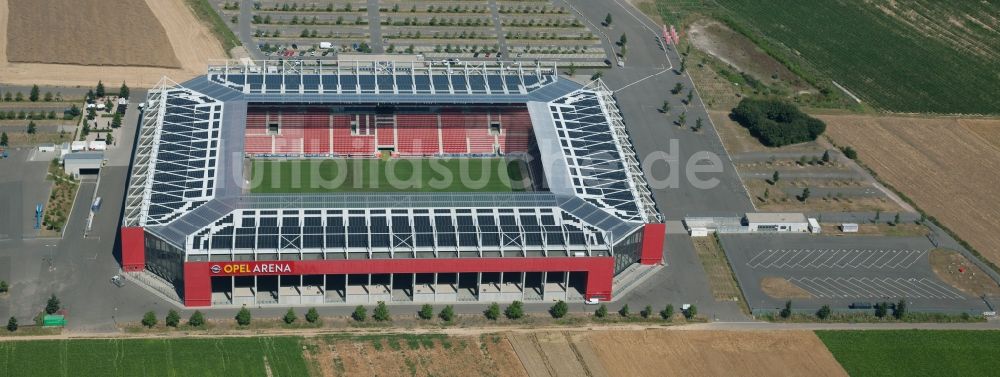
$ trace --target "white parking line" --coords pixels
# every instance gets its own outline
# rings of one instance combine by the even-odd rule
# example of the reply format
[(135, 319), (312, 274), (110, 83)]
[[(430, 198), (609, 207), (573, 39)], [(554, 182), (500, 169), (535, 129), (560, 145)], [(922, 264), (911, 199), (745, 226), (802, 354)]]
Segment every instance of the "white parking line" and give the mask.
[(883, 265), (884, 268), (894, 269), (901, 262), (897, 261), (895, 264), (889, 265), (897, 258), (902, 257), (901, 261), (906, 259), (910, 256), (911, 252), (909, 251), (895, 251), (893, 257), (886, 261)]
[[(815, 267), (819, 268), (823, 266), (837, 255), (837, 252), (833, 252), (825, 259), (824, 259), (818, 264)], [(817, 258), (816, 262), (820, 261), (823, 258)]]
[(757, 254), (747, 262), (747, 265), (753, 267), (759, 266), (759, 263), (755, 262), (756, 261), (762, 256), (766, 254), (769, 256), (775, 252), (777, 252), (776, 251), (772, 249), (768, 249), (761, 252)]

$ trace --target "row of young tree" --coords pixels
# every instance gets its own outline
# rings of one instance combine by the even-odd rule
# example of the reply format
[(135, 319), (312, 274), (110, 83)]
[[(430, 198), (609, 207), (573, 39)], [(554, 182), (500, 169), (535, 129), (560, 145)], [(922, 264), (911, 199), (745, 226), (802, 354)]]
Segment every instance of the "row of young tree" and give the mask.
[[(54, 94), (50, 91), (46, 91), (43, 96), (39, 85), (33, 85), (27, 97), (28, 101), (33, 102), (43, 101), (48, 102), (57, 101), (62, 99), (61, 92)], [(105, 85), (100, 80), (95, 89), (90, 89), (85, 97), (89, 103), (93, 103), (94, 99), (107, 96)], [(3, 96), (3, 101), (8, 102), (22, 102), (25, 98), (23, 93), (19, 91), (15, 93), (6, 90)], [(128, 86), (123, 82), (119, 89), (118, 96), (122, 98), (128, 98), (130, 93)]]
[(744, 127), (765, 146), (777, 147), (814, 140), (824, 132), (826, 127), (825, 123), (802, 112), (794, 105), (778, 99), (762, 99), (744, 98), (731, 113), (731, 118)]
[[(908, 311), (907, 302), (902, 299), (895, 303), (881, 302), (874, 304), (874, 316), (877, 318), (885, 318), (890, 315), (897, 320), (901, 320), (906, 317)], [(828, 320), (833, 313), (829, 305), (824, 305), (814, 313), (817, 318), (821, 320)], [(793, 316), (792, 303), (789, 299), (785, 304), (784, 308), (779, 311), (779, 317), (783, 319), (789, 319)]]

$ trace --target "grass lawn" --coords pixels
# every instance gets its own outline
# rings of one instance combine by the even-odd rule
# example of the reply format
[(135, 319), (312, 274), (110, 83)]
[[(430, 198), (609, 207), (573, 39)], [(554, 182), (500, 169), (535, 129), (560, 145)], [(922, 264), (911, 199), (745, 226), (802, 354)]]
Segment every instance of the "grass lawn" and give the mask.
[(489, 159), (393, 159), (389, 160), (369, 159), (287, 160), (253, 160), (251, 172), (251, 193), (312, 193), (335, 192), (498, 192), (523, 191), (521, 162), (507, 163), (503, 158)]
[(1000, 358), (996, 357), (1000, 344), (1000, 331), (942, 331), (920, 330), (894, 330), (890, 331), (815, 331), (819, 337), (851, 376), (926, 376), (937, 375), (960, 376), (975, 376), (996, 375), (1000, 368)]
[(254, 337), (250, 338), (182, 339), (78, 340), (14, 341), (0, 342), (0, 376), (233, 376), (307, 376), (309, 372), (303, 354), (300, 337)]

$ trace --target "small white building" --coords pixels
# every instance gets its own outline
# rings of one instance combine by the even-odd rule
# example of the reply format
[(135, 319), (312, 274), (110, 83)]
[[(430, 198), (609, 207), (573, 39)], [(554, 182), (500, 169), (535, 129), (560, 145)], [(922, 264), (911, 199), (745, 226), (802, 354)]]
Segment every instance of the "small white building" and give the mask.
[(38, 145), (38, 151), (41, 152), (55, 152), (56, 148), (55, 144), (49, 143), (45, 143)]
[(690, 236), (693, 237), (706, 237), (710, 234), (709, 229), (702, 227), (693, 227), (695, 228), (690, 228)]
[(95, 141), (90, 141), (89, 144), (88, 149), (94, 151), (103, 151), (107, 149), (107, 145), (106, 141), (102, 140), (93, 140)]
[(809, 223), (805, 215), (801, 213), (746, 213), (746, 218), (749, 231), (754, 232), (809, 232)]
[(330, 42), (320, 42), (319, 46), (320, 46), (321, 49), (328, 49), (332, 48), (332, 43)]
[(74, 152), (79, 152), (85, 150), (87, 147), (87, 142), (85, 141), (73, 141), (71, 144), (71, 151)]
[(841, 226), (841, 231), (845, 233), (855, 233), (859, 231), (859, 225), (856, 223), (842, 223)]

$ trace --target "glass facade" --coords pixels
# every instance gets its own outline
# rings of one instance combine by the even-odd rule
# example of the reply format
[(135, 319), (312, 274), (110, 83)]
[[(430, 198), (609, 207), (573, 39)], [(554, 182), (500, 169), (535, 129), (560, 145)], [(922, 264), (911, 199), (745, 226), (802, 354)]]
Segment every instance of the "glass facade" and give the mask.
[(148, 233), (145, 239), (145, 252), (146, 268), (150, 271), (164, 279), (172, 283), (179, 296), (183, 298), (183, 271), (184, 251), (171, 245)]
[(623, 271), (632, 264), (639, 261), (641, 253), (641, 246), (643, 235), (643, 228), (640, 228), (614, 246), (614, 274), (617, 275)]

